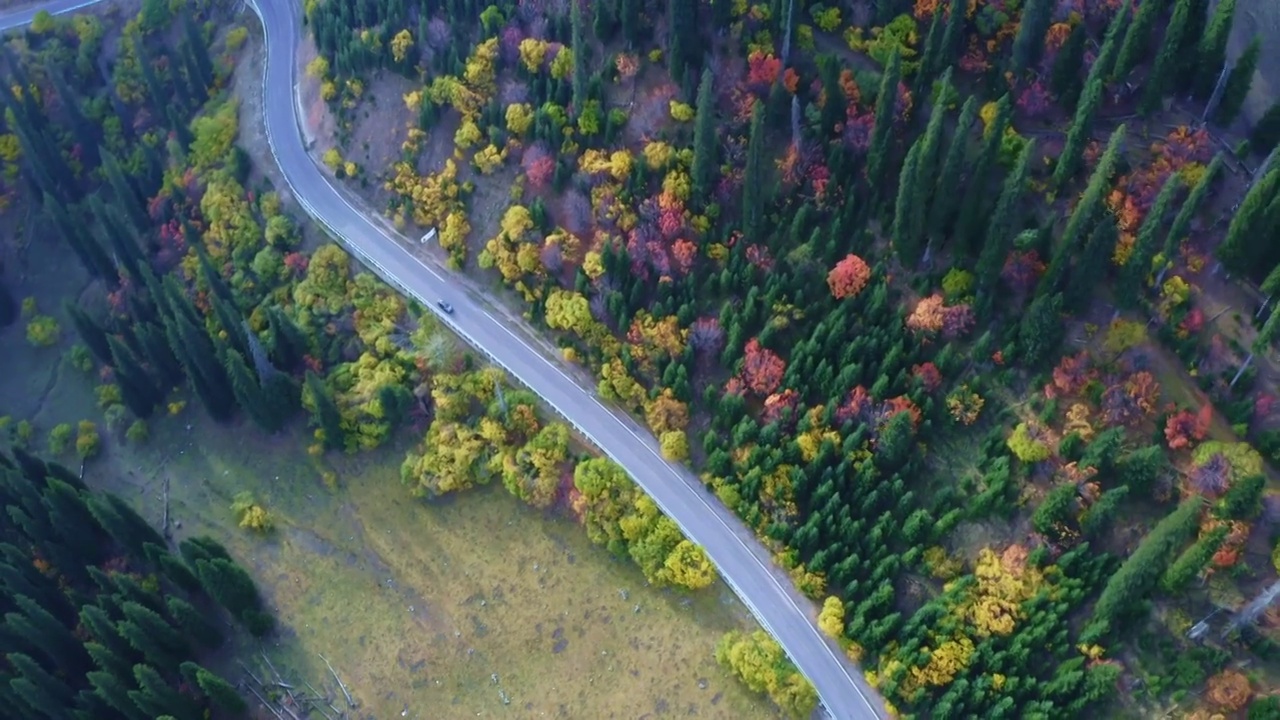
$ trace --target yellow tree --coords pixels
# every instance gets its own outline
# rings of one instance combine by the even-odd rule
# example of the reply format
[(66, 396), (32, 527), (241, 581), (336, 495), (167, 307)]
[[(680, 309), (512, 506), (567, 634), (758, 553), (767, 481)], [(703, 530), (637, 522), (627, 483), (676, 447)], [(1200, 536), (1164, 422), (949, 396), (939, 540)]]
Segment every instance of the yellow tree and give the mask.
[(671, 388), (664, 388), (663, 392), (646, 404), (646, 421), (652, 431), (659, 434), (674, 430), (684, 430), (689, 420), (687, 405), (676, 398)]
[(402, 29), (393, 38), (390, 45), (393, 58), (396, 63), (403, 63), (407, 58), (414, 45), (414, 39), (408, 29)]
[(824, 633), (833, 638), (839, 639), (843, 636), (845, 625), (844, 619), (845, 611), (843, 603), (836, 596), (828, 596), (824, 601), (818, 620), (819, 627)]
[(714, 567), (701, 547), (686, 539), (680, 542), (669, 554), (658, 574), (664, 582), (694, 590), (702, 589), (709, 586), (714, 582), (716, 575)]

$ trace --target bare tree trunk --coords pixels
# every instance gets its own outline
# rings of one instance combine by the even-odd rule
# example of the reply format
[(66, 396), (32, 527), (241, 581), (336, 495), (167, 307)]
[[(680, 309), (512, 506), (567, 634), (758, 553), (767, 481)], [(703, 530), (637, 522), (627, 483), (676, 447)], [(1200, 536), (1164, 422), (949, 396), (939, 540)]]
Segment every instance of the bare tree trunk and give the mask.
[(1256, 353), (1251, 352), (1248, 356), (1231, 381), (1228, 388), (1234, 388), (1234, 386), (1251, 364)]

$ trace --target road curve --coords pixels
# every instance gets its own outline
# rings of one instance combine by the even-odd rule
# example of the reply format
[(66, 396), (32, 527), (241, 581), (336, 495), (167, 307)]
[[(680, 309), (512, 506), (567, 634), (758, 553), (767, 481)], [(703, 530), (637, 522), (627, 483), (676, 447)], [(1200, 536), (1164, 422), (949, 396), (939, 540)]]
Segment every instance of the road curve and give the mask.
[[(249, 0), (265, 27), (267, 52), (263, 105), (270, 148), (295, 197), (310, 215), (330, 230), (354, 255), (392, 285), (437, 313), (445, 324), (520, 382), (530, 388), (606, 455), (623, 467), (690, 539), (702, 546), (725, 580), (814, 685), (827, 712), (838, 720), (865, 720), (887, 717), (882, 699), (867, 685), (861, 673), (816, 626), (814, 606), (793, 585), (752, 532), (708, 491), (689, 469), (663, 460), (654, 437), (625, 414), (600, 402), (592, 389), (585, 389), (555, 362), (533, 348), (521, 335), (487, 312), (456, 275), (421, 262), (381, 225), (352, 206), (310, 155), (302, 137), (296, 93), (297, 66), (295, 55), (301, 32), (301, 11), (293, 0)], [(93, 4), (98, 0), (55, 0), (0, 14), (0, 30), (26, 25), (41, 8), (57, 15)], [(437, 312), (435, 300), (446, 299), (456, 308), (453, 316)]]

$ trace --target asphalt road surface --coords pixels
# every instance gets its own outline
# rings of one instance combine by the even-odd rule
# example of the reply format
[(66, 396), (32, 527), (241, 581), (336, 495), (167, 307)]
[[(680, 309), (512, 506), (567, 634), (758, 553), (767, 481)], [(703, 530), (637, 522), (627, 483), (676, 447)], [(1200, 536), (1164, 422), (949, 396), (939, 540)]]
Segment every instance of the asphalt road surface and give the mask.
[[(591, 387), (586, 389), (507, 326), (512, 320), (494, 318), (454, 274), (421, 262), (375, 221), (354, 208), (332, 184), (309, 153), (301, 134), (296, 89), (296, 49), (302, 32), (300, 7), (290, 0), (250, 0), (266, 28), (267, 57), (263, 104), (270, 147), (292, 191), (307, 212), (342, 240), (345, 247), (388, 282), (432, 310), (459, 335), (556, 409), (570, 424), (628, 472), (690, 539), (703, 547), (723, 577), (816, 688), (827, 713), (838, 720), (887, 718), (883, 702), (834, 642), (819, 631), (813, 603), (801, 595), (750, 530), (685, 467), (665, 461), (652, 434), (616, 409), (601, 403)], [(0, 13), (0, 30), (26, 25), (40, 8), (57, 15), (94, 4), (83, 0), (56, 0)], [(454, 306), (453, 314), (440, 313), (435, 302), (442, 300)]]

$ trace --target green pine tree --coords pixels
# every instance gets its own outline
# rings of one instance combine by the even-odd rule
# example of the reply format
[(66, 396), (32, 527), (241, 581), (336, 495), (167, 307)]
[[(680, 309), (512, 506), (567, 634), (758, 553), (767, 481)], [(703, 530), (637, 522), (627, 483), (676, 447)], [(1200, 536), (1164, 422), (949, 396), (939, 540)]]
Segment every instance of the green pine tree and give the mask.
[(1040, 294), (1026, 309), (1018, 329), (1018, 345), (1021, 357), (1027, 366), (1036, 367), (1056, 353), (1061, 343), (1064, 333), (1062, 315), (1063, 297), (1061, 293), (1048, 294)]
[[(113, 673), (102, 671), (93, 671), (85, 674), (87, 678), (93, 686), (95, 694), (111, 707), (130, 720), (152, 720), (152, 718), (139, 708), (130, 697), (129, 693), (133, 691), (133, 679), (126, 674), (118, 676)], [(129, 678), (122, 682), (122, 678)]]
[(138, 707), (153, 716), (170, 715), (188, 720), (198, 716), (193, 702), (181, 694), (167, 683), (157, 670), (147, 664), (134, 665), (134, 675), (139, 687), (138, 691), (130, 691), (128, 695)]
[(1050, 76), (1050, 89), (1064, 107), (1074, 107), (1079, 98), (1083, 84), (1080, 74), (1080, 68), (1083, 67), (1088, 33), (1085, 23), (1079, 22), (1072, 25), (1072, 31), (1055, 57)]
[(1041, 281), (1039, 293), (1043, 294), (1054, 291), (1063, 278), (1071, 255), (1077, 251), (1081, 237), (1092, 225), (1101, 207), (1117, 164), (1121, 147), (1126, 137), (1126, 125), (1121, 125), (1113, 133), (1104, 152), (1099, 161), (1080, 200), (1071, 215), (1048, 268)]
[(152, 414), (159, 400), (158, 394), (151, 382), (145, 369), (131, 349), (114, 336), (109, 336), (107, 340), (111, 352), (116, 383), (120, 388), (123, 401), (126, 407), (139, 418), (147, 418)]
[(990, 126), (984, 130), (984, 143), (979, 155), (975, 160), (968, 180), (956, 225), (957, 251), (965, 255), (971, 255), (981, 241), (981, 234), (986, 226), (989, 190), (988, 183), (992, 168), (996, 165), (1004, 138), (1012, 113), (1012, 103), (1009, 95), (1005, 94), (998, 102), (995, 116)]
[(1225, 540), (1229, 529), (1228, 525), (1221, 525), (1214, 528), (1181, 553), (1164, 574), (1161, 580), (1161, 586), (1166, 592), (1175, 593), (1184, 589), (1187, 584), (1202, 573)]
[(1212, 17), (1204, 34), (1200, 37), (1197, 50), (1197, 60), (1193, 82), (1193, 90), (1196, 97), (1203, 101), (1208, 100), (1215, 86), (1226, 61), (1226, 50), (1233, 23), (1236, 4), (1236, 0), (1220, 0), (1214, 9)]
[(1161, 253), (1167, 262), (1171, 260), (1190, 228), (1191, 223), (1224, 163), (1223, 155), (1219, 152), (1210, 163), (1176, 214), (1165, 239)]
[(166, 600), (169, 613), (186, 635), (205, 647), (211, 648), (219, 646), (224, 638), (214, 625), (205, 618), (203, 613), (194, 606), (184, 600), (175, 596), (169, 596)]
[(958, 196), (961, 176), (965, 163), (969, 134), (977, 118), (978, 105), (976, 96), (971, 95), (966, 100), (961, 110), (950, 145), (938, 175), (929, 214), (929, 231), (932, 239), (941, 239), (950, 227), (959, 203)]
[(873, 197), (878, 196), (878, 190), (885, 179), (891, 148), (891, 130), (894, 120), (901, 69), (901, 59), (899, 50), (895, 46), (881, 79), (876, 102), (875, 119), (870, 140), (867, 162), (867, 179), (872, 188)]
[(1028, 0), (1024, 5), (1018, 31), (1015, 37), (1012, 52), (1013, 72), (1020, 74), (1034, 65), (1038, 61), (1044, 46), (1046, 33), (1052, 20), (1052, 15), (1055, 8), (1055, 0)]
[(588, 48), (585, 38), (585, 21), (582, 15), (582, 3), (573, 1), (570, 5), (571, 45), (573, 56), (572, 85), (572, 103), (575, 114), (581, 114), (586, 106), (587, 99), (588, 71)]
[(1119, 38), (1127, 26), (1127, 21), (1130, 14), (1130, 0), (1126, 1), (1109, 25), (1099, 54), (1086, 78), (1066, 140), (1053, 174), (1051, 183), (1054, 188), (1062, 188), (1064, 184), (1072, 179), (1080, 166), (1084, 148), (1092, 133), (1094, 115), (1101, 102), (1105, 77), (1109, 76), (1118, 47)]
[(1265, 155), (1269, 153), (1280, 144), (1280, 101), (1272, 105), (1255, 126), (1250, 136), (1249, 142), (1252, 150)]
[(1064, 307), (1070, 312), (1075, 312), (1086, 308), (1093, 291), (1105, 275), (1109, 260), (1119, 239), (1119, 227), (1108, 217), (1103, 217), (1094, 227), (1070, 271), (1068, 280), (1064, 293)]
[(1163, 43), (1159, 51), (1154, 65), (1144, 84), (1144, 91), (1138, 106), (1139, 112), (1144, 115), (1148, 115), (1160, 107), (1177, 70), (1181, 59), (1179, 55), (1187, 27), (1188, 18), (1191, 11), (1191, 0), (1175, 0), (1174, 10), (1167, 26)]
[(717, 142), (715, 116), (714, 91), (713, 87), (714, 77), (711, 70), (708, 68), (703, 71), (697, 95), (697, 111), (694, 134), (694, 153), (691, 171), (691, 177), (693, 196), (705, 204), (710, 196), (715, 178), (717, 158)]
[(1214, 512), (1220, 518), (1232, 520), (1250, 521), (1257, 517), (1261, 509), (1261, 501), (1266, 488), (1267, 480), (1266, 476), (1261, 474), (1253, 474), (1239, 480), (1232, 485), (1218, 502)]
[(114, 360), (111, 351), (106, 330), (77, 304), (67, 300), (64, 304), (64, 308), (71, 319), (81, 339), (97, 359), (104, 364), (113, 364)]
[(1133, 68), (1146, 59), (1149, 47), (1151, 33), (1158, 15), (1164, 10), (1164, 3), (1157, 1), (1141, 3), (1131, 25), (1127, 29), (1120, 46), (1110, 78), (1112, 82), (1122, 81), (1126, 79)]
[(244, 569), (232, 561), (221, 558), (196, 560), (196, 573), (207, 593), (234, 616), (242, 617), (246, 611), (256, 611), (260, 605), (260, 599), (255, 585)]
[(219, 676), (202, 668), (196, 674), (197, 682), (201, 689), (210, 699), (213, 704), (225, 712), (235, 715), (243, 714), (248, 707), (233, 686)]
[(1280, 188), (1280, 166), (1273, 168), (1249, 190), (1232, 219), (1223, 242), (1217, 249), (1217, 257), (1230, 272), (1246, 274), (1254, 269), (1267, 249), (1268, 239), (1261, 231), (1265, 223), (1266, 210)]
[(271, 306), (267, 312), (268, 328), (267, 345), (269, 356), (274, 365), (286, 371), (295, 369), (302, 363), (304, 358), (309, 352), (309, 346), (306, 335), (302, 331), (284, 312), (279, 306)]
[(766, 174), (764, 112), (763, 104), (756, 102), (753, 109), (743, 184), (743, 230), (748, 239), (757, 239), (761, 231), (764, 214), (764, 206), (767, 197), (766, 186), (767, 181)]
[(1254, 37), (1229, 73), (1219, 102), (1213, 114), (1213, 121), (1220, 126), (1226, 126), (1233, 122), (1240, 112), (1252, 86), (1252, 81), (1259, 62), (1261, 49), (1260, 40)]
[(1166, 214), (1181, 186), (1180, 176), (1176, 173), (1172, 173), (1165, 183), (1140, 227), (1132, 253), (1122, 270), (1120, 279), (1116, 286), (1116, 294), (1121, 303), (1130, 307), (1135, 306), (1146, 287), (1152, 263), (1159, 249), (1160, 232)]
[(43, 717), (56, 720), (64, 716), (68, 709), (67, 704), (73, 696), (71, 688), (61, 680), (46, 671), (33, 659), (23, 653), (9, 653), (6, 658), (19, 675), (9, 681), (10, 686), (20, 700), (31, 709), (28, 717)]
[(1026, 190), (1031, 157), (1035, 154), (1035, 140), (1029, 140), (1021, 152), (1013, 170), (1007, 178), (988, 225), (983, 246), (976, 267), (978, 314), (983, 315), (990, 311), (996, 285), (1000, 271), (1008, 254), (1021, 218), (1021, 203)]
[(924, 209), (915, 205), (917, 172), (921, 145), (918, 140), (909, 150), (900, 176), (892, 229), (891, 245), (903, 267), (909, 270), (915, 268), (921, 259), (922, 249), (918, 238), (915, 234), (912, 219), (921, 215)]

